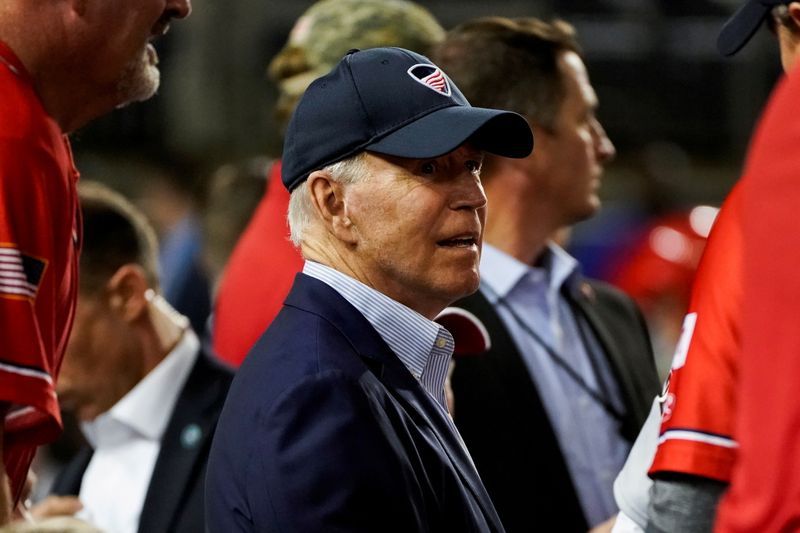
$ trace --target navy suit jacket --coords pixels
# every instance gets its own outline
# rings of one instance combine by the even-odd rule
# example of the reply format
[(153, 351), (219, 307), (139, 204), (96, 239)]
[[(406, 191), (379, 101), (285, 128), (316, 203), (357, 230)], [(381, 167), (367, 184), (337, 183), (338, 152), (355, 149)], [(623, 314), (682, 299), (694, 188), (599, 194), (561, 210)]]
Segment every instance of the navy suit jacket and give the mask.
[[(204, 531), (204, 483), (206, 462), (214, 430), (233, 376), (233, 371), (201, 351), (179, 396), (165, 431), (143, 506), (138, 531), (142, 533), (196, 533)], [(51, 492), (58, 495), (78, 495), (84, 473), (91, 459), (93, 450), (86, 445), (67, 465), (57, 478)]]
[(212, 446), (206, 485), (207, 522), (211, 533), (254, 532), (479, 532), (504, 531), (493, 506), (444, 410), (425, 392), (366, 319), (337, 292), (320, 281), (299, 273), (279, 315), (249, 354), (234, 380)]
[[(562, 533), (583, 533), (589, 529), (563, 454), (536, 386), (513, 338), (494, 307), (480, 291), (454, 304), (470, 311), (481, 319), (491, 336), (492, 346), (485, 355), (458, 358), (452, 378), (455, 407), (455, 421), (469, 449), (487, 489), (508, 532), (555, 531)], [(647, 416), (653, 398), (660, 389), (648, 333), (641, 313), (630, 298), (605, 283), (585, 279), (575, 290), (564, 289), (564, 294), (579, 320), (585, 321), (595, 334), (603, 350), (606, 362), (616, 380), (625, 409), (618, 432), (632, 444)]]

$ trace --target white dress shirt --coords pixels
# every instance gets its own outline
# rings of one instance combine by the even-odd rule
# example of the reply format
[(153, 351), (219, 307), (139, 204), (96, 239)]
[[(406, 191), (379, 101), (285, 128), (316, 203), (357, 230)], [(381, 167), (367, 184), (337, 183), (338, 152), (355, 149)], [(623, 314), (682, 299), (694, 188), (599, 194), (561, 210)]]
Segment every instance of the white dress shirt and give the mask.
[(137, 532), (141, 512), (163, 436), (179, 394), (189, 375), (198, 355), (200, 343), (193, 331), (187, 329), (178, 344), (159, 364), (109, 410), (90, 422), (82, 424), (82, 431), (95, 451), (84, 474), (79, 497), (85, 507), (76, 515), (108, 533), (133, 533)]

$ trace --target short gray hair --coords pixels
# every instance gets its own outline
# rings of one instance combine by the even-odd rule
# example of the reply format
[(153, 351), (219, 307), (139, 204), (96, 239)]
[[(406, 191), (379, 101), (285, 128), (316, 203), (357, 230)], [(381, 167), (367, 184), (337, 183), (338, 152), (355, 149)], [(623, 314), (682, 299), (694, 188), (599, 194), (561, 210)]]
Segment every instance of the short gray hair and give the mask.
[[(290, 238), (294, 245), (300, 247), (305, 231), (315, 216), (307, 182), (303, 181), (291, 194), (287, 217), (290, 230)], [(361, 152), (355, 155), (325, 167), (321, 170), (329, 173), (333, 181), (344, 184), (349, 184), (364, 181), (367, 177), (365, 161), (365, 152)]]

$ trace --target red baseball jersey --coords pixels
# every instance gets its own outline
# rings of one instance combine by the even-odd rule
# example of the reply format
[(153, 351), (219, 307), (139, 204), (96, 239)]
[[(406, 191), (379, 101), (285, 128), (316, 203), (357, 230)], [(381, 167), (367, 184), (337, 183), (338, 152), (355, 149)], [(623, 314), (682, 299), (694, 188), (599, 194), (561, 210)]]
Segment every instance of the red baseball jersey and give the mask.
[(213, 346), (216, 353), (225, 361), (237, 367), (241, 364), (250, 349), (278, 314), (298, 272), (302, 271), (303, 263), (302, 256), (289, 239), (289, 233), (286, 218), (290, 195), (281, 182), (280, 163), (276, 162), (271, 169), (266, 192), (231, 255), (221, 279), (216, 299), (213, 322)]
[(60, 432), (61, 422), (54, 382), (65, 350), (74, 314), (77, 291), (77, 261), (80, 230), (76, 186), (77, 176), (68, 142), (55, 121), (46, 114), (24, 67), (8, 47), (0, 41), (0, 188), (0, 368), (0, 401), (9, 403), (11, 407), (4, 421), (4, 462), (12, 485), (13, 497), (18, 498), (37, 446), (55, 439)]
[(742, 275), (741, 188), (738, 184), (727, 198), (713, 226), (696, 275), (689, 308), (673, 361), (670, 376), (662, 398), (662, 421), (658, 449), (649, 473), (676, 472), (706, 477), (725, 482), (729, 481), (737, 447), (734, 431), (737, 368), (740, 354), (740, 334), (742, 311)]
[(737, 397), (738, 402), (736, 426), (740, 446), (729, 489), (719, 508), (716, 531), (728, 533), (795, 532), (800, 528), (800, 403), (798, 397), (800, 378), (800, 327), (797, 319), (800, 302), (800, 230), (800, 112), (800, 68), (796, 65), (775, 90), (754, 136), (742, 180), (743, 185), (744, 295), (742, 310), (744, 318), (741, 333), (742, 352)]

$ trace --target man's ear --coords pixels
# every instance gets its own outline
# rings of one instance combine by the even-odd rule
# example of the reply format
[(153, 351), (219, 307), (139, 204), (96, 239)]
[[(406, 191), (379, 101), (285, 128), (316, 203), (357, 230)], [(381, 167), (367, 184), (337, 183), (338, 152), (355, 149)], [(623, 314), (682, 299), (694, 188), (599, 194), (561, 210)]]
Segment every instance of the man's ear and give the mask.
[(145, 294), (149, 286), (145, 273), (141, 266), (134, 264), (126, 264), (119, 268), (109, 280), (106, 285), (106, 289), (110, 310), (126, 322), (133, 322), (139, 319), (146, 312), (147, 304)]
[(351, 244), (355, 242), (355, 234), (353, 224), (348, 215), (347, 203), (345, 193), (345, 184), (334, 181), (328, 171), (320, 170), (311, 173), (305, 185), (309, 188), (309, 194), (312, 205), (325, 226), (328, 232), (338, 239)]
[(788, 12), (790, 16), (794, 23), (794, 31), (800, 31), (800, 2), (791, 2), (788, 6)]

